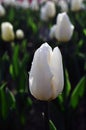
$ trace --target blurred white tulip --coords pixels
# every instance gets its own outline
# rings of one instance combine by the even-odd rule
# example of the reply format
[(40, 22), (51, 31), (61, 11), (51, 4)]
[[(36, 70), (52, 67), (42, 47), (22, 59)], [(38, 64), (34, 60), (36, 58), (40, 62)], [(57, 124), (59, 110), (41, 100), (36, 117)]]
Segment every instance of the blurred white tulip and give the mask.
[(61, 0), (58, 2), (58, 6), (60, 6), (62, 12), (67, 12), (68, 10), (68, 5), (66, 1), (62, 0)]
[(21, 4), (21, 7), (24, 9), (28, 9), (30, 5), (29, 4), (28, 0), (24, 0)]
[(16, 35), (17, 39), (21, 39), (24, 38), (24, 34), (23, 30), (19, 29), (16, 31)]
[(0, 4), (0, 17), (4, 16), (6, 12), (4, 7)]
[(72, 0), (70, 1), (71, 5), (71, 10), (74, 11), (79, 11), (80, 9), (84, 9), (85, 7), (84, 2), (83, 4), (83, 0)]
[(3, 0), (3, 2), (5, 5), (9, 5), (14, 6), (15, 5), (15, 1), (17, 0)]
[(47, 1), (48, 2), (44, 3), (46, 4), (41, 7), (41, 19), (45, 21), (46, 21), (50, 18), (53, 18), (55, 16), (56, 12), (55, 3), (51, 1)]
[(30, 7), (31, 9), (36, 11), (39, 10), (39, 4), (37, 0), (33, 0), (30, 5)]
[(15, 38), (14, 34), (13, 27), (11, 23), (7, 22), (3, 22), (1, 25), (1, 36), (3, 40), (8, 42), (14, 40), (14, 36)]
[(57, 30), (57, 24), (56, 24), (52, 26), (50, 30), (49, 36), (51, 37), (49, 38), (55, 38), (56, 28)]
[(29, 79), (29, 85), (30, 91), (33, 96), (39, 100), (42, 100), (47, 101), (55, 99), (62, 91), (63, 90), (64, 82), (63, 69), (62, 58), (61, 53), (58, 47), (55, 47), (52, 51), (52, 49), (47, 43), (43, 43), (45, 44), (42, 44), (40, 48), (38, 48), (34, 55), (34, 56), (30, 72)]
[(48, 16), (47, 18), (45, 7), (43, 7), (45, 6), (41, 7), (41, 15), (40, 16), (43, 21), (48, 21)]
[(72, 36), (74, 28), (74, 26), (72, 25), (66, 12), (62, 13), (59, 13), (57, 17), (57, 24), (56, 29), (55, 36), (58, 41), (66, 42), (70, 40)]

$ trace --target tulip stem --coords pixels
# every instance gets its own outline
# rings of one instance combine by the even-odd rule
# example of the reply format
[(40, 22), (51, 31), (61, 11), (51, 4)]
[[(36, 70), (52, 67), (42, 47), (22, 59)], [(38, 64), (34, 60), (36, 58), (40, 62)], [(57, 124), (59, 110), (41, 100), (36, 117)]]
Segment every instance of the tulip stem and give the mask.
[(49, 130), (49, 119), (48, 106), (48, 102), (44, 102), (44, 113), (43, 111), (44, 115), (43, 113), (44, 117), (43, 115), (44, 123), (44, 130)]

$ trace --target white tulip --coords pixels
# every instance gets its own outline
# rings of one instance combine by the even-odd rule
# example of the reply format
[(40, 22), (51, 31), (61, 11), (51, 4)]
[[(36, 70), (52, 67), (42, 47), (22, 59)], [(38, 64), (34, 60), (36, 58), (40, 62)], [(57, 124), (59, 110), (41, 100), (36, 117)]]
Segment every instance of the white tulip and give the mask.
[(3, 22), (1, 25), (1, 35), (3, 40), (8, 42), (14, 40), (14, 33), (12, 24), (8, 22)]
[(36, 11), (39, 10), (39, 5), (37, 0), (33, 0), (30, 5), (30, 7), (31, 9)]
[(43, 43), (45, 44), (42, 44), (40, 48), (39, 47), (35, 53), (33, 60), (32, 65), (30, 72), (29, 79), (29, 85), (30, 91), (33, 96), (39, 100), (42, 100), (47, 101), (55, 99), (58, 95), (62, 92), (64, 83), (63, 71), (62, 58), (60, 51), (58, 47), (55, 47), (52, 51), (52, 49), (47, 43)]
[(15, 1), (15, 7), (18, 8), (22, 7), (22, 3), (19, 1)]
[(0, 4), (0, 17), (5, 15), (6, 12), (4, 7)]
[(23, 30), (19, 29), (16, 31), (16, 36), (19, 40), (20, 39), (24, 38), (24, 34)]
[(9, 5), (14, 6), (15, 4), (15, 0), (5, 0), (2, 2), (6, 5)]
[(83, 2), (83, 0), (72, 0), (70, 1), (71, 5), (71, 10), (74, 11), (79, 11), (79, 10), (84, 8), (85, 6)]
[(41, 7), (41, 15), (40, 16), (43, 21), (48, 21), (48, 16), (47, 18), (45, 7), (43, 7), (45, 6)]
[(49, 36), (51, 37), (49, 38), (55, 38), (56, 28), (57, 30), (57, 25), (53, 25), (50, 30)]
[(66, 1), (62, 0), (61, 0), (58, 2), (58, 6), (60, 6), (62, 12), (67, 12), (68, 10), (68, 5)]
[(41, 19), (44, 20), (48, 20), (50, 18), (54, 17), (56, 13), (55, 3), (51, 1), (47, 1), (44, 6), (41, 7)]
[(54, 4), (56, 4), (60, 1), (58, 0), (51, 0), (56, 3)]
[(71, 23), (67, 14), (66, 13), (66, 12), (62, 13), (59, 13), (57, 17), (57, 28), (55, 34), (56, 39), (59, 41), (66, 42), (70, 40), (72, 36), (74, 28), (74, 27)]
[(24, 9), (28, 9), (30, 5), (29, 4), (28, 0), (24, 0), (21, 4), (21, 7)]

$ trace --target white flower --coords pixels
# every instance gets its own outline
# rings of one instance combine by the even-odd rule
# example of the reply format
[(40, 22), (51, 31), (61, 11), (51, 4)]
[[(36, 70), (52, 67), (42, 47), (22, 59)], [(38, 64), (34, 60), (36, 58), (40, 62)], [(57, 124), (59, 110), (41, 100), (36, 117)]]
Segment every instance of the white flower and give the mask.
[(58, 2), (58, 6), (60, 6), (62, 12), (67, 12), (68, 10), (68, 5), (66, 1), (62, 0), (61, 0)]
[(55, 38), (55, 34), (57, 27), (57, 25), (53, 25), (50, 30), (49, 36), (51, 37), (49, 38)]
[(84, 8), (85, 6), (83, 2), (83, 0), (72, 0), (70, 1), (71, 5), (71, 10), (74, 11), (79, 11), (79, 10)]
[(74, 28), (74, 27), (71, 23), (67, 14), (66, 13), (66, 12), (62, 13), (59, 13), (57, 17), (57, 25), (55, 35), (56, 39), (58, 39), (58, 41), (66, 42), (70, 40), (72, 36)]
[(48, 16), (47, 18), (45, 7), (41, 7), (41, 16), (40, 16), (43, 21), (48, 21)]
[(30, 5), (30, 8), (33, 10), (37, 10), (35, 11), (39, 10), (39, 5), (37, 0), (33, 0)]
[(36, 98), (40, 100), (46, 100), (46, 101), (55, 99), (58, 95), (62, 92), (64, 83), (63, 71), (62, 58), (60, 51), (58, 47), (55, 47), (52, 51), (52, 49), (47, 43), (43, 43), (45, 44), (42, 44), (40, 48), (39, 47), (35, 53), (33, 60), (31, 69), (29, 77), (29, 86), (31, 94)]
[(24, 9), (28, 9), (29, 8), (29, 4), (28, 0), (24, 0), (21, 4), (21, 7)]
[(48, 0), (40, 0), (41, 1), (38, 3), (43, 4)]
[(1, 35), (3, 40), (8, 42), (14, 40), (14, 33), (12, 24), (8, 22), (3, 22), (1, 25)]
[(55, 4), (55, 3), (51, 1), (47, 1), (44, 6), (41, 7), (41, 19), (44, 20), (48, 20), (50, 18), (54, 17), (56, 13)]
[(6, 5), (9, 5), (14, 6), (15, 4), (15, 0), (5, 0), (2, 2)]
[(22, 7), (23, 9), (22, 4), (20, 1), (15, 1), (15, 7), (18, 8)]
[(0, 3), (0, 17), (5, 15), (6, 11), (5, 13), (5, 9)]
[(16, 31), (16, 36), (19, 40), (20, 39), (24, 38), (24, 34), (23, 30), (19, 29)]
[(54, 4), (56, 4), (60, 1), (58, 0), (51, 0), (56, 3)]

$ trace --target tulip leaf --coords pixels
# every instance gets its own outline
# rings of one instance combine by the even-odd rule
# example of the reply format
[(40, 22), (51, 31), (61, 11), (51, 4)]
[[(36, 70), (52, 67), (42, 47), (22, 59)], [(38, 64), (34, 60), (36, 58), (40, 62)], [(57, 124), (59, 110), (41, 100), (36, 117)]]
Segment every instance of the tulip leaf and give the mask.
[(50, 130), (57, 130), (54, 124), (51, 120), (49, 120), (49, 124)]
[(19, 57), (18, 59), (19, 53), (19, 46), (18, 45), (14, 47), (13, 62), (13, 67), (14, 75), (17, 76), (18, 76), (19, 72)]
[(82, 47), (84, 43), (83, 40), (80, 40), (78, 44), (78, 48), (81, 48)]
[(69, 71), (65, 70), (65, 79), (66, 77), (65, 82), (65, 93), (66, 97), (68, 97), (70, 93), (71, 89), (71, 84), (69, 78), (68, 72)]
[(31, 107), (33, 103), (31, 99), (31, 98), (28, 97), (27, 99), (27, 103), (28, 107)]
[(7, 98), (8, 104), (10, 109), (15, 108), (15, 105), (16, 101), (14, 96), (12, 92), (8, 89), (7, 90)]
[(86, 37), (86, 29), (84, 29), (83, 32)]
[(10, 22), (13, 22), (15, 15), (15, 10), (12, 8), (10, 8), (8, 18)]
[[(26, 54), (23, 59), (21, 63), (20, 70), (19, 84), (20, 89), (19, 87), (20, 92), (21, 91), (24, 91), (25, 89), (25, 85), (26, 87), (25, 83), (26, 84), (27, 75), (25, 70), (26, 64), (28, 60), (28, 58), (29, 58), (27, 54)], [(22, 70), (23, 70), (23, 71), (22, 72)]]
[(24, 72), (20, 72), (21, 77), (20, 75), (19, 80), (19, 86), (18, 87), (19, 91), (25, 91), (26, 83), (26, 73)]
[(82, 77), (78, 84), (76, 86), (72, 93), (70, 100), (70, 105), (72, 108), (76, 108), (79, 102), (79, 100), (83, 95), (85, 90), (86, 84), (86, 77), (84, 77), (86, 76)]
[(3, 86), (0, 87), (0, 109), (1, 117), (2, 115), (3, 119), (6, 119), (8, 113), (8, 109), (7, 105), (6, 96), (4, 89), (4, 87), (7, 85), (5, 83), (1, 85)]
[(14, 65), (10, 64), (9, 71), (12, 76), (13, 77), (14, 77), (13, 66)]
[(37, 31), (37, 27), (35, 23), (32, 18), (29, 18), (28, 21), (28, 26), (31, 27), (32, 30), (35, 34)]
[(64, 101), (63, 98), (64, 97), (60, 94), (57, 99), (58, 99), (58, 100), (61, 105)]
[(15, 106), (15, 98), (11, 91), (7, 88), (5, 88), (6, 84), (5, 82), (3, 85), (2, 83), (2, 86), (0, 88), (0, 113), (3, 119), (6, 119), (9, 113), (10, 109), (13, 109)]
[(24, 68), (25, 69), (27, 61), (28, 61), (29, 57), (29, 56), (30, 55), (26, 54), (23, 59), (22, 62), (22, 67), (21, 65), (22, 69)]
[(0, 86), (0, 91), (5, 88), (5, 87), (7, 83), (6, 82), (4, 83)]

